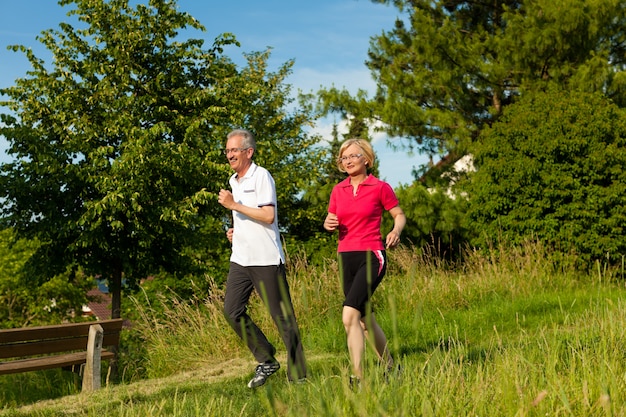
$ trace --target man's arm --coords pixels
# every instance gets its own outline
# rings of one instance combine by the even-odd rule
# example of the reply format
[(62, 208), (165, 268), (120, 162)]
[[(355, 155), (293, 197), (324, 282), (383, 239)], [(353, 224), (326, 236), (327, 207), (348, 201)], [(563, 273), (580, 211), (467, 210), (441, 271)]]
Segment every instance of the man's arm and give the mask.
[(271, 205), (262, 206), (257, 208), (248, 206), (235, 202), (232, 193), (227, 190), (221, 189), (218, 198), (218, 202), (227, 209), (236, 211), (252, 219), (268, 224), (273, 224), (275, 217), (275, 206)]

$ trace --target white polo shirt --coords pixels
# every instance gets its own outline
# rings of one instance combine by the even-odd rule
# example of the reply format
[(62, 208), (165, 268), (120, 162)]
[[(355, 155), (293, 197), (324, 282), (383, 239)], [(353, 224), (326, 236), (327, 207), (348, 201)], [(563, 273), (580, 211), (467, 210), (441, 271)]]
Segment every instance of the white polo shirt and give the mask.
[(270, 205), (275, 206), (275, 213), (274, 222), (270, 225), (253, 219), (233, 210), (233, 233), (231, 261), (242, 266), (262, 266), (277, 265), (281, 262), (285, 263), (285, 258), (278, 229), (277, 212), (277, 200), (274, 179), (268, 171), (252, 162), (243, 178), (238, 181), (237, 174), (232, 175), (229, 181), (235, 202), (251, 207), (260, 207)]

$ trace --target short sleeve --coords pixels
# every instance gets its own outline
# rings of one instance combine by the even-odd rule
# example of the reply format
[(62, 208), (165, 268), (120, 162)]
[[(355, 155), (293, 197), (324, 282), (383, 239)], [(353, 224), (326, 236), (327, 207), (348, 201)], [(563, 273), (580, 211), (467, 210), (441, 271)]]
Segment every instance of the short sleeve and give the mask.
[(277, 206), (276, 201), (275, 184), (272, 176), (267, 170), (263, 169), (262, 174), (257, 177), (257, 182), (256, 186), (258, 207), (267, 206)]
[(399, 205), (399, 201), (392, 187), (386, 182), (382, 182), (381, 193), (381, 202), (385, 210), (390, 210), (395, 207)]
[(331, 213), (337, 213), (337, 203), (336, 199), (337, 193), (336, 189), (337, 191), (336, 185), (331, 192), (330, 198), (329, 201), (328, 212)]

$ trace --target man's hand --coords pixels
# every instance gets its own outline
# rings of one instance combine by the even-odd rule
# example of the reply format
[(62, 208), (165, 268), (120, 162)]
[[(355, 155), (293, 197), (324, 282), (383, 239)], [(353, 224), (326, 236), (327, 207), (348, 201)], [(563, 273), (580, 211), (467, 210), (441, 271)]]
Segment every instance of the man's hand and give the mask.
[(218, 201), (221, 205), (227, 209), (232, 210), (234, 210), (236, 204), (233, 197), (232, 193), (229, 191), (224, 189), (220, 189), (218, 197)]

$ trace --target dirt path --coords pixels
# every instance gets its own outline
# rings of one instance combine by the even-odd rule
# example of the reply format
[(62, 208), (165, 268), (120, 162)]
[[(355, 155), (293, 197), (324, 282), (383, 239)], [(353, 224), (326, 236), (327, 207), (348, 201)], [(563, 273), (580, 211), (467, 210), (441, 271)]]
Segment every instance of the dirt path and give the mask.
[[(11, 410), (0, 410), (0, 416), (7, 415), (4, 411), (11, 413), (16, 411), (21, 415), (29, 415), (38, 411), (57, 412), (61, 415), (80, 415), (94, 404), (114, 401), (122, 403), (131, 402), (133, 398), (144, 398), (157, 397), (160, 392), (170, 395), (173, 387), (182, 387), (186, 390), (192, 390), (227, 379), (231, 379), (246, 375), (252, 375), (256, 363), (249, 358), (235, 358), (212, 363), (206, 363), (191, 371), (187, 371), (162, 378), (147, 379), (127, 384), (114, 385), (109, 387), (104, 387), (95, 392), (70, 395), (55, 399), (41, 401), (34, 404), (24, 406)], [(315, 361), (330, 357), (332, 355), (317, 355), (313, 357), (307, 357), (307, 362)], [(286, 355), (278, 355), (277, 359), (282, 363), (286, 363)]]

